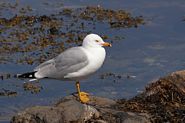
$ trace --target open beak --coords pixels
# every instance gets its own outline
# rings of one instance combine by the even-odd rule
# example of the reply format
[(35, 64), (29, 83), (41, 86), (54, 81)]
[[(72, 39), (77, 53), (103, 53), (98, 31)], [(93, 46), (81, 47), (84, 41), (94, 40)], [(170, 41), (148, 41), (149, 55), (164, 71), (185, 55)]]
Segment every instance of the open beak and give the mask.
[(109, 43), (107, 42), (103, 42), (105, 43), (102, 43), (102, 46), (108, 47), (112, 47), (113, 46)]

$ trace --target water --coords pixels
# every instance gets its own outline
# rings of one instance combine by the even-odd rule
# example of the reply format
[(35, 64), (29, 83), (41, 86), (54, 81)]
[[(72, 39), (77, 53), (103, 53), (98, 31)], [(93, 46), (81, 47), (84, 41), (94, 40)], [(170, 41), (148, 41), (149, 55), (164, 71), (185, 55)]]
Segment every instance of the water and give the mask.
[[(83, 7), (87, 5), (100, 5), (105, 8), (118, 9), (123, 9), (128, 11), (135, 15), (143, 15), (146, 21), (146, 24), (138, 28), (120, 29), (109, 29), (105, 26), (97, 27), (95, 31), (96, 33), (110, 35), (111, 38), (115, 35), (123, 36), (125, 38), (118, 41), (113, 41), (113, 48), (107, 48), (107, 56), (103, 67), (89, 79), (82, 82), (81, 83), (82, 90), (89, 92), (94, 95), (106, 97), (115, 99), (120, 98), (130, 98), (142, 91), (147, 84), (171, 72), (184, 69), (185, 65), (185, 58), (184, 54), (185, 44), (185, 21), (181, 21), (185, 18), (185, 1), (183, 0), (174, 1), (170, 0), (139, 0), (141, 1), (133, 0), (116, 0), (118, 1), (106, 0), (102, 1), (96, 0), (93, 1), (89, 0), (81, 0), (63, 1), (57, 0), (50, 2), (51, 1), (35, 0), (30, 1), (28, 0), (20, 0), (21, 5), (30, 5), (36, 13), (40, 15), (45, 14), (51, 14), (61, 10), (62, 8), (59, 3), (64, 4), (64, 7)], [(15, 79), (7, 79), (9, 80), (0, 81), (0, 87), (18, 91), (18, 96), (14, 97), (0, 97), (0, 121), (5, 122), (15, 113), (27, 107), (37, 105), (47, 105), (53, 103), (60, 98), (70, 94), (75, 91), (74, 82), (63, 82), (55, 80), (42, 80), (40, 84), (44, 87), (39, 94), (32, 94), (23, 90), (22, 85), (24, 81)], [(20, 73), (32, 70), (37, 65), (19, 65), (10, 63), (8, 64), (0, 64), (0, 72)], [(105, 79), (100, 79), (100, 74), (110, 72), (122, 75), (132, 75), (137, 77), (128, 79), (125, 77), (118, 79), (114, 82), (112, 77), (108, 77)], [(42, 3), (48, 3), (47, 7)], [(11, 16), (11, 13), (7, 13), (7, 16)]]

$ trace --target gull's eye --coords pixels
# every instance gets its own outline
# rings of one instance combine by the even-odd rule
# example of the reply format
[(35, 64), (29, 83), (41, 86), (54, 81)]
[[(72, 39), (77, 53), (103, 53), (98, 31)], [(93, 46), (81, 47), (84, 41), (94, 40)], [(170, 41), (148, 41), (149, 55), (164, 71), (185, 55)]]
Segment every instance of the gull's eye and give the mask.
[(99, 40), (94, 40), (97, 42), (99, 42)]

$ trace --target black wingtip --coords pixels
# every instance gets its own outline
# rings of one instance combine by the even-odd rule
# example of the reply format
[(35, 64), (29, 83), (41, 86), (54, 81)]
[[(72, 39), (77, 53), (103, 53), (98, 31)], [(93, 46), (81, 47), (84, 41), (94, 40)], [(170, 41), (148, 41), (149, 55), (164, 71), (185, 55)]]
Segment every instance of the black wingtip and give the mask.
[(36, 71), (32, 72), (28, 72), (23, 74), (17, 75), (17, 78), (35, 78), (35, 75)]

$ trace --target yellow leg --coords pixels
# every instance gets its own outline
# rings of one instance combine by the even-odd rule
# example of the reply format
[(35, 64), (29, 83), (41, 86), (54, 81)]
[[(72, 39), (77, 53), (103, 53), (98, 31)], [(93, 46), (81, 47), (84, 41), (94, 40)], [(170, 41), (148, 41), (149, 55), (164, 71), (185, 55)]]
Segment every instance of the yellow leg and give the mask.
[(89, 98), (89, 94), (84, 92), (81, 92), (80, 90), (80, 86), (79, 82), (76, 82), (76, 87), (79, 99), (82, 103), (87, 103), (90, 99)]

